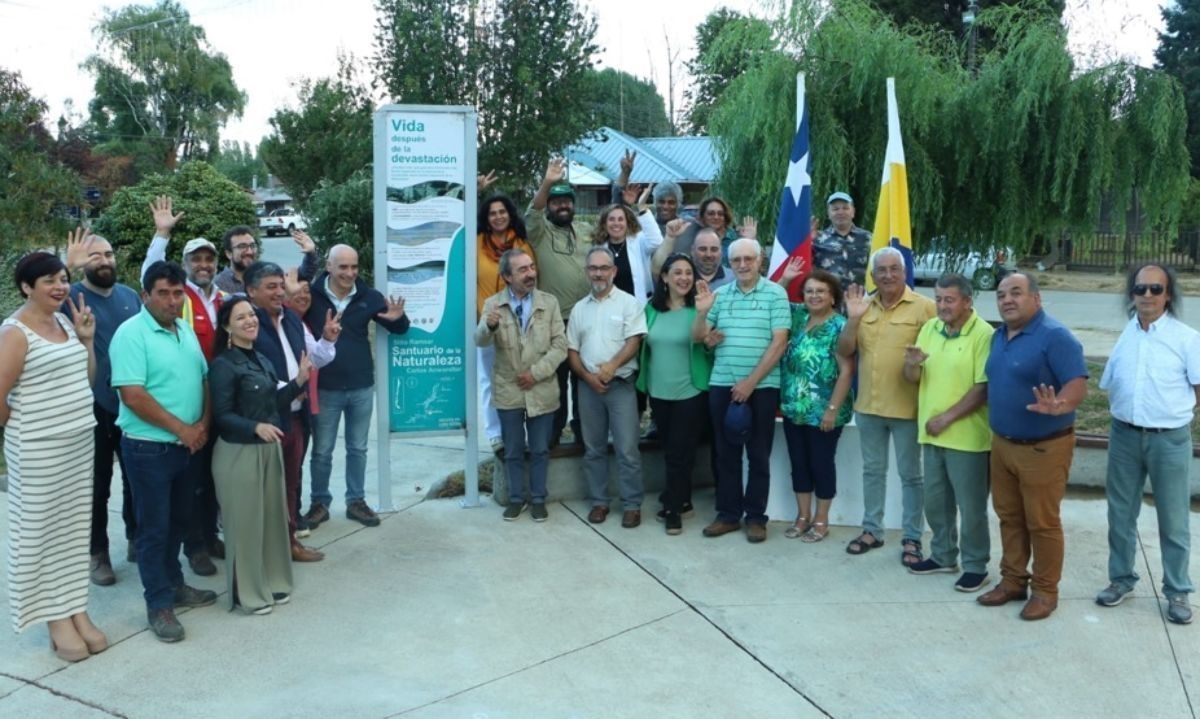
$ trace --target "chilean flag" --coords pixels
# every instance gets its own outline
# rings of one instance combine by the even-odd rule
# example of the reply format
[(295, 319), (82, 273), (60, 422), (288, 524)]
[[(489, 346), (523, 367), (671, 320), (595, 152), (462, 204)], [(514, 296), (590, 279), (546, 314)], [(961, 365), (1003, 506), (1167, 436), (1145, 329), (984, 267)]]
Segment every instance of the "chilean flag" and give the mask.
[(804, 260), (804, 272), (788, 289), (789, 297), (794, 303), (803, 301), (803, 282), (812, 269), (812, 250), (813, 236), (811, 224), (812, 191), (811, 182), (811, 155), (809, 149), (809, 117), (805, 107), (805, 89), (804, 76), (801, 72), (797, 77), (797, 127), (791, 150), (786, 184), (782, 191), (780, 210), (768, 273), (771, 280), (778, 281), (791, 258), (800, 257)]

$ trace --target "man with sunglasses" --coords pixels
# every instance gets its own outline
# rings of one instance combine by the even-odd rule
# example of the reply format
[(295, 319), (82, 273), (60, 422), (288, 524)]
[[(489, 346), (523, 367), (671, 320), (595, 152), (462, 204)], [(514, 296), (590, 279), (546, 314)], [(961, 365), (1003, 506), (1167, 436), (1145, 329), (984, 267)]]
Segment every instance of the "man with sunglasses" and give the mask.
[(1139, 578), (1134, 568), (1138, 550), (1137, 523), (1143, 489), (1148, 474), (1154, 495), (1163, 565), (1163, 594), (1168, 598), (1167, 619), (1176, 624), (1190, 624), (1194, 616), (1187, 595), (1194, 590), (1189, 576), (1190, 534), (1189, 522), (1190, 486), (1189, 470), (1193, 451), (1190, 427), (1200, 395), (1200, 333), (1176, 318), (1180, 302), (1174, 269), (1155, 264), (1144, 264), (1129, 271), (1126, 284), (1126, 309), (1131, 318), (1110, 355), (1099, 386), (1108, 392), (1112, 419), (1109, 442), (1106, 488), (1108, 510), (1109, 586), (1097, 595), (1096, 603), (1108, 607), (1117, 606), (1134, 588)]
[(1064, 554), (1064, 540), (1060, 511), (1075, 447), (1074, 421), (1076, 408), (1086, 395), (1088, 377), (1081, 344), (1064, 325), (1048, 316), (1042, 308), (1038, 284), (1032, 276), (1018, 272), (1004, 277), (996, 292), (998, 309), (1004, 324), (993, 335), (986, 371), (989, 424), (993, 432), (989, 465), (994, 508), (999, 519), (1002, 548), (1000, 585), (976, 599), (983, 606), (999, 606), (1029, 597), (1019, 616), (1029, 621), (1048, 618), (1056, 608)]
[[(584, 269), (586, 255), (590, 247), (591, 224), (584, 222), (575, 222), (574, 202), (575, 196), (572, 186), (566, 181), (566, 164), (562, 158), (552, 158), (548, 164), (545, 174), (525, 216), (528, 240), (534, 251), (539, 272), (538, 288), (554, 297), (558, 301), (563, 322), (569, 322), (571, 311), (577, 302), (589, 294), (590, 284)], [(557, 445), (568, 418), (568, 382), (570, 378), (570, 407), (577, 408), (579, 395), (578, 378), (572, 377), (567, 362), (559, 366), (557, 373), (560, 401), (551, 433), (551, 447)], [(571, 427), (577, 444), (582, 442), (578, 410), (572, 409)]]

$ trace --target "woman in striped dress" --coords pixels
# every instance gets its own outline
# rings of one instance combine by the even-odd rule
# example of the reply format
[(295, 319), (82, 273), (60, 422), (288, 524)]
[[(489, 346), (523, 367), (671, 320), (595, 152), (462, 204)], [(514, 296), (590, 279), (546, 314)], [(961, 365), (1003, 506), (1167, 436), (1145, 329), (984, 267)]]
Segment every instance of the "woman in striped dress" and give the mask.
[[(13, 628), (18, 633), (37, 621), (48, 623), (52, 649), (64, 660), (77, 661), (104, 650), (108, 641), (87, 616), (94, 418), (91, 409), (90, 377), (94, 370), (93, 338), (96, 324), (82, 297), (72, 306), (73, 322), (57, 311), (68, 298), (69, 276), (62, 262), (52, 254), (36, 251), (19, 260), (14, 279), (26, 302), (0, 326), (0, 424), (6, 427), (4, 452), (8, 470), (8, 579)], [(77, 231), (74, 240), (82, 240), (82, 231)]]

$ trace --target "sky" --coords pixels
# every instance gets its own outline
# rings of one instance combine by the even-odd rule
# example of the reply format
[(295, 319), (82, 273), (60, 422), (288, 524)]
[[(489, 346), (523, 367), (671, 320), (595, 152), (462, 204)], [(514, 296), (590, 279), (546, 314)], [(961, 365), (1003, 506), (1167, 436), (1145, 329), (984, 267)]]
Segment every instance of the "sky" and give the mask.
[[(255, 144), (269, 132), (268, 120), (277, 108), (295, 104), (295, 81), (332, 74), (339, 51), (366, 58), (372, 54), (375, 12), (372, 0), (182, 0), (194, 23), (202, 25), (213, 48), (228, 55), (237, 83), (248, 96), (245, 115), (226, 126), (221, 137)], [(71, 100), (77, 113), (84, 113), (92, 92), (92, 78), (78, 67), (96, 48), (91, 29), (101, 16), (104, 5), (90, 0), (0, 0), (0, 67), (19, 70), (28, 86), (49, 104), (51, 120), (57, 118)], [(656, 82), (664, 98), (667, 94), (667, 42), (677, 57), (678, 73), (694, 53), (694, 30), (709, 12), (722, 6), (766, 16), (759, 0), (660, 0), (654, 3), (643, 0), (583, 0), (598, 22), (599, 66), (620, 69)], [(1084, 66), (1121, 56), (1149, 67), (1162, 25), (1160, 0), (1068, 0), (1066, 16), (1072, 51)]]

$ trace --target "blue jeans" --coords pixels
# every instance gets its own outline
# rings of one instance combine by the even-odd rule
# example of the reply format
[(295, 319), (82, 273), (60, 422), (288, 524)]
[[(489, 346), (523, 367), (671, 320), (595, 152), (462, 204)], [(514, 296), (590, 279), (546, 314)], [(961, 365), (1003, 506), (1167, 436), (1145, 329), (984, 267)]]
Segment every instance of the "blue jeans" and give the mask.
[(148, 609), (154, 610), (174, 607), (174, 590), (184, 584), (179, 557), (181, 546), (191, 517), (192, 495), (191, 455), (183, 445), (134, 439), (123, 435), (121, 442), (122, 455), (132, 489), (137, 525), (136, 544), (139, 574), (144, 588), (144, 597)]
[[(498, 413), (504, 445), (504, 457), (510, 503), (525, 501), (534, 504), (545, 504), (547, 496), (548, 451), (551, 432), (554, 425), (554, 412), (527, 418), (525, 409), (498, 409)], [(525, 455), (527, 434), (530, 457), (528, 483), (526, 485), (526, 464)]]
[(638, 420), (636, 390), (631, 380), (615, 378), (609, 383), (607, 392), (599, 395), (586, 383), (580, 382), (578, 411), (585, 448), (583, 466), (592, 505), (608, 507), (609, 501), (608, 437), (611, 431), (613, 450), (617, 459), (619, 493), (624, 510), (640, 510), (644, 494), (644, 480), (641, 469), (639, 445), (640, 426)]
[(364, 498), (366, 459), (369, 429), (375, 401), (374, 387), (350, 390), (318, 389), (319, 412), (313, 419), (313, 445), (311, 463), (311, 503), (330, 507), (332, 496), (329, 491), (329, 481), (332, 469), (332, 460), (341, 414), (345, 414), (345, 434), (346, 456), (345, 476), (346, 486), (345, 499), (347, 504)]
[(886, 480), (888, 468), (888, 441), (890, 436), (894, 448), (902, 484), (902, 522), (904, 539), (921, 540), (924, 527), (924, 510), (923, 479), (916, 421), (878, 416), (859, 412), (856, 416), (856, 424), (859, 428), (863, 467), (863, 499), (864, 507), (863, 530), (879, 538), (883, 537), (883, 519), (886, 497)]
[(1132, 590), (1139, 578), (1134, 569), (1138, 548), (1137, 523), (1145, 480), (1148, 473), (1155, 500), (1163, 567), (1163, 593), (1169, 597), (1191, 593), (1193, 588), (1188, 572), (1190, 548), (1189, 507), (1189, 469), (1193, 452), (1189, 426), (1161, 433), (1143, 433), (1113, 421), (1110, 433), (1106, 490), (1108, 506), (1109, 581)]

